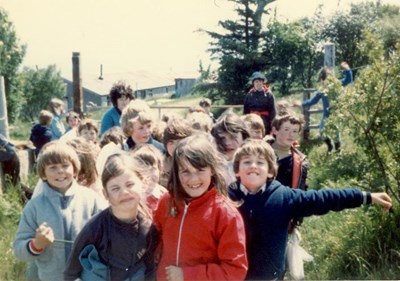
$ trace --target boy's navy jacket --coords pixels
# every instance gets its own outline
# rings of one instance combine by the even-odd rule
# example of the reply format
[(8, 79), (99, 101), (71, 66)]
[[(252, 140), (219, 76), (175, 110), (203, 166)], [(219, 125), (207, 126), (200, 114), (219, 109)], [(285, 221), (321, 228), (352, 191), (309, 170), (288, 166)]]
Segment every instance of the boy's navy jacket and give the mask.
[(39, 152), (40, 152), (41, 148), (47, 143), (51, 141), (52, 137), (52, 132), (50, 127), (39, 124), (35, 124), (31, 129), (30, 142), (31, 140), (35, 147), (35, 152), (37, 156)]
[(313, 190), (305, 191), (284, 186), (279, 182), (275, 180), (267, 183), (265, 190), (254, 194), (247, 193), (243, 185), (241, 186), (240, 181), (232, 183), (229, 187), (229, 195), (232, 200), (244, 202), (240, 205), (239, 210), (243, 217), (245, 223), (247, 239), (247, 251), (249, 268), (246, 279), (251, 280), (269, 280), (281, 278), (285, 270), (285, 252), (288, 234), (288, 224), (292, 218), (326, 214), (330, 211), (340, 211), (347, 208), (355, 208), (360, 206), (363, 202), (363, 195), (361, 191), (357, 189), (319, 190)]

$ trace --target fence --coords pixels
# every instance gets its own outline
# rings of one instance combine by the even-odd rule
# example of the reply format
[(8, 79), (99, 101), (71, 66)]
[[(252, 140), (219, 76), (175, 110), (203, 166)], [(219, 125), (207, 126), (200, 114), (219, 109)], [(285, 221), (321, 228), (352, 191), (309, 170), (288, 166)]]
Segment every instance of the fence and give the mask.
[[(305, 124), (304, 126), (302, 138), (304, 140), (308, 140), (311, 128), (312, 129), (319, 129), (319, 124), (315, 124), (311, 125), (310, 122), (310, 117), (313, 113), (314, 114), (322, 113), (324, 111), (321, 109), (311, 109), (307, 107), (303, 107), (302, 109), (304, 117)], [(303, 92), (303, 101), (308, 99), (310, 98), (312, 93), (313, 93), (317, 90), (316, 89), (310, 88), (306, 88)]]

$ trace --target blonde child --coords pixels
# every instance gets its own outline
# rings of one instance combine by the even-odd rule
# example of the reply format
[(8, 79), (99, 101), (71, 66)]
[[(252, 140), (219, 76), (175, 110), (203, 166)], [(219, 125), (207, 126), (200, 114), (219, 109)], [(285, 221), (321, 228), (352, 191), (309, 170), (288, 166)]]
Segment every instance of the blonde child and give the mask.
[[(43, 182), (43, 192), (30, 200), (24, 208), (13, 245), (14, 254), (19, 259), (26, 262), (33, 262), (37, 272), (39, 280), (62, 280), (66, 262), (71, 252), (72, 242), (88, 220), (95, 214), (103, 209), (100, 198), (91, 190), (80, 186), (75, 179), (80, 168), (80, 163), (77, 155), (71, 147), (63, 143), (57, 142), (50, 142), (43, 147), (38, 159), (37, 166), (38, 173)], [(35, 276), (27, 276), (28, 280)]]
[(154, 221), (161, 234), (162, 242), (162, 252), (157, 271), (157, 280), (179, 281), (184, 280), (243, 280), (246, 274), (247, 266), (244, 225), (241, 217), (235, 206), (230, 204), (228, 199), (221, 156), (207, 138), (198, 135), (194, 135), (181, 140), (173, 153), (173, 162), (171, 179), (169, 187), (169, 192), (163, 195), (154, 214)]
[(163, 161), (164, 157), (158, 149), (153, 146), (149, 144), (142, 144), (136, 148), (132, 152), (132, 156), (136, 159), (137, 165), (138, 174), (145, 186), (145, 193), (147, 205), (152, 211), (156, 208), (158, 202), (162, 195), (167, 192), (167, 189), (159, 184), (160, 176), (161, 172), (163, 169)]
[(124, 152), (110, 156), (106, 162), (102, 176), (103, 190), (105, 196), (111, 205), (87, 223), (75, 241), (73, 249), (64, 274), (64, 280), (154, 280), (155, 268), (153, 255), (157, 240), (157, 232), (152, 224), (151, 217), (145, 206), (143, 184), (135, 170), (135, 165), (132, 158)]
[(212, 123), (215, 123), (216, 121), (212, 112), (211, 113), (212, 104), (211, 100), (208, 98), (204, 98), (200, 100), (199, 105), (199, 106), (203, 108), (204, 112), (209, 116), (212, 121)]
[(155, 140), (152, 136), (153, 116), (150, 108), (147, 103), (141, 100), (133, 100), (123, 109), (121, 117), (121, 126), (125, 135), (127, 139), (126, 143), (130, 150), (134, 149), (137, 144), (150, 143), (148, 144), (154, 145), (158, 149), (165, 155), (165, 148), (163, 144)]
[(249, 268), (246, 280), (265, 280), (282, 279), (285, 271), (285, 255), (288, 233), (288, 224), (296, 216), (322, 215), (332, 211), (339, 211), (349, 208), (354, 208), (371, 203), (381, 205), (388, 211), (391, 207), (391, 198), (385, 193), (375, 193), (363, 192), (357, 189), (347, 189), (335, 190), (331, 189), (306, 191), (299, 189), (293, 189), (282, 184), (274, 179), (277, 173), (275, 152), (266, 141), (249, 139), (237, 151), (234, 158), (234, 168), (238, 181), (230, 185), (229, 192), (231, 199), (242, 202), (239, 210), (246, 224), (247, 244), (247, 253), (249, 261)]
[(264, 124), (262, 118), (258, 115), (253, 113), (249, 113), (249, 114), (242, 115), (240, 118), (243, 120), (249, 132), (250, 136), (250, 138), (257, 139), (262, 139), (265, 135), (265, 131)]

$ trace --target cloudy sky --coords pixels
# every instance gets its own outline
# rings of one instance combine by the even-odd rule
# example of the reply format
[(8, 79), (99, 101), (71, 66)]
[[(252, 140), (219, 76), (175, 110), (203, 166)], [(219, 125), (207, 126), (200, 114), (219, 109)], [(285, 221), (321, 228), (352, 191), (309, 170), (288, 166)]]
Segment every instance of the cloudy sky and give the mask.
[[(102, 63), (104, 73), (115, 73), (127, 71), (153, 71), (159, 73), (174, 73), (180, 76), (192, 76), (197, 74), (200, 59), (204, 65), (211, 64), (207, 50), (210, 39), (206, 34), (195, 31), (201, 28), (215, 31), (219, 30), (218, 21), (236, 17), (234, 6), (226, 0), (69, 0), (0, 0), (0, 7), (6, 10), (15, 27), (20, 42), (28, 46), (24, 64), (32, 67), (37, 66), (41, 68), (55, 63), (64, 76), (71, 76), (72, 68), (72, 52), (80, 52), (82, 74), (98, 74)], [(346, 9), (350, 2), (358, 2), (362, 0), (305, 0), (298, 1), (294, 8), (292, 0), (278, 0), (269, 7), (276, 8), (280, 18), (289, 20), (303, 16), (312, 16), (319, 4), (324, 3), (324, 10), (327, 14), (337, 9)], [(383, 0), (384, 3), (400, 5), (400, 0)]]

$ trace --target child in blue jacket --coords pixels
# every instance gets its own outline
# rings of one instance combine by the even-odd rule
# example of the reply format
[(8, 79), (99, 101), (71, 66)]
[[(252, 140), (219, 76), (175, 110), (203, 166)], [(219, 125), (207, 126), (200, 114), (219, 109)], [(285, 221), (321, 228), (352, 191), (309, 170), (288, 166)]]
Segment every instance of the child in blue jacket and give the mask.
[(322, 215), (332, 211), (339, 211), (349, 208), (359, 207), (363, 204), (376, 204), (384, 206), (385, 210), (389, 210), (392, 206), (390, 197), (385, 193), (375, 193), (363, 192), (357, 189), (325, 190), (312, 190), (306, 191), (299, 189), (293, 189), (282, 184), (274, 179), (277, 173), (276, 158), (274, 151), (270, 145), (264, 141), (248, 139), (235, 153), (234, 162), (234, 170), (238, 181), (230, 185), (229, 194), (231, 199), (243, 202), (239, 208), (245, 223), (247, 239), (247, 251), (249, 266), (246, 280), (263, 280), (282, 279), (285, 269), (285, 255), (288, 233), (288, 224), (295, 217), (301, 216)]

